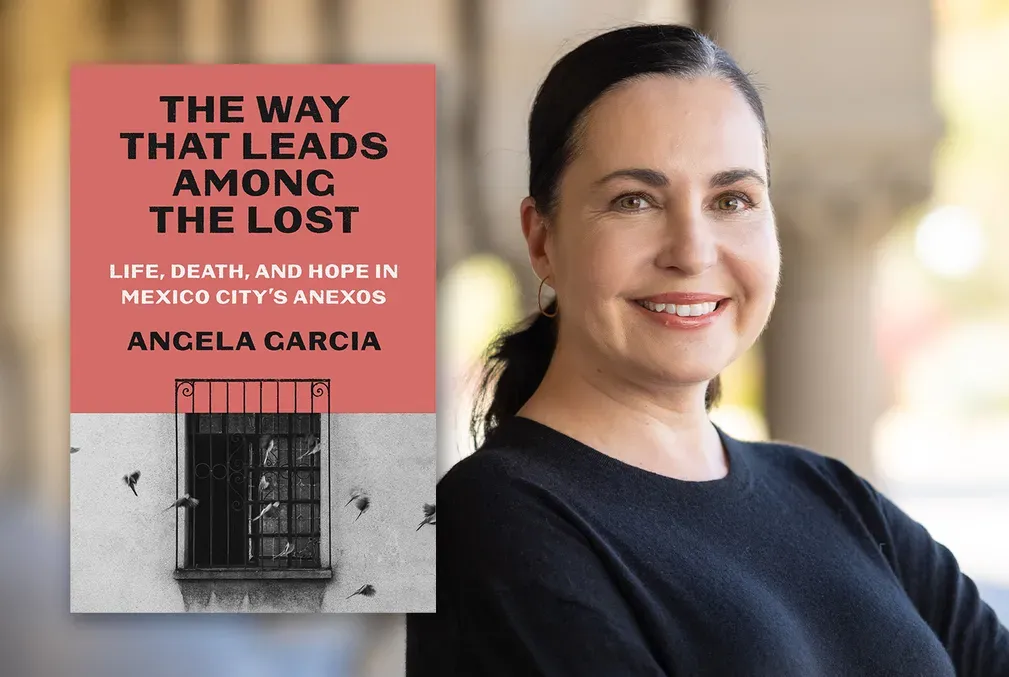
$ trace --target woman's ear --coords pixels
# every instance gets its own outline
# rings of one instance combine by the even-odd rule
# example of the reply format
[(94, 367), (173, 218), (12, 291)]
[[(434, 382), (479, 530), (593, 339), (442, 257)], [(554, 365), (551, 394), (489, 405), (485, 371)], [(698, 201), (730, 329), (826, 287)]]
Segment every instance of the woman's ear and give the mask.
[(541, 281), (551, 275), (552, 267), (549, 259), (548, 244), (550, 233), (546, 217), (537, 210), (535, 203), (531, 197), (525, 197), (520, 205), (522, 230), (526, 240), (530, 261), (534, 271)]

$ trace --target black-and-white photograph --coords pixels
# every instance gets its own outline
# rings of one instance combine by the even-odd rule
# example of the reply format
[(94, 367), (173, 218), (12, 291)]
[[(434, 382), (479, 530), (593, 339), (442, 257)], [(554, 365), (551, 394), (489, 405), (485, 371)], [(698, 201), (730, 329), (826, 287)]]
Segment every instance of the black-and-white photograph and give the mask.
[(435, 502), (436, 423), (434, 414), (330, 414), (330, 379), (186, 379), (175, 380), (175, 412), (164, 414), (73, 414), (71, 420), (71, 612), (434, 612), (436, 507)]

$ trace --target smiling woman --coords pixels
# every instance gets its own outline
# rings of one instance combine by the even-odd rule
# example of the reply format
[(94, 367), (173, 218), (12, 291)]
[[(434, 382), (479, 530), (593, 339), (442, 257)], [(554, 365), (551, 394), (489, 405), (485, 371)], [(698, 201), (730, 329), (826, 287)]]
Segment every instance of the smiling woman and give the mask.
[(529, 126), (530, 190), (519, 211), (533, 269), (557, 294), (527, 325), (500, 339), (488, 361), (484, 390), (489, 401), (473, 413), (478, 452), (455, 465), (439, 483), (438, 614), (409, 618), (407, 675), (594, 675), (915, 676), (1009, 676), (1009, 635), (946, 548), (844, 464), (803, 448), (777, 443), (748, 443), (732, 438), (709, 420), (718, 374), (753, 346), (766, 325), (775, 301), (782, 261), (769, 189), (767, 133), (761, 101), (749, 79), (723, 50), (689, 27), (642, 24), (597, 36), (562, 58), (549, 73), (534, 103)]

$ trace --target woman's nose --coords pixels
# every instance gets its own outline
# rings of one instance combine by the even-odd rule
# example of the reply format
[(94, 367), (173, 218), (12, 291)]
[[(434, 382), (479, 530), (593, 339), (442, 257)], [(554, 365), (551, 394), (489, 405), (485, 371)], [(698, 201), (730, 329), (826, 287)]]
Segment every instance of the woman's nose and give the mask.
[(675, 213), (671, 213), (666, 222), (663, 234), (663, 244), (656, 263), (661, 267), (680, 270), (685, 276), (695, 276), (705, 271), (714, 265), (718, 257), (715, 235), (710, 225), (698, 209), (684, 209)]

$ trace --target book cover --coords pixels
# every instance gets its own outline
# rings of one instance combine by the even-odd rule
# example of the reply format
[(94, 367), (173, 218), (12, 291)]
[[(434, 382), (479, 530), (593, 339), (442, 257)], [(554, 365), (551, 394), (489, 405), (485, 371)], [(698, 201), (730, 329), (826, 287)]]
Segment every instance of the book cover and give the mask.
[(71, 70), (70, 240), (71, 358), (70, 396), (71, 612), (434, 612), (436, 508), (435, 339), (436, 265), (435, 162), (435, 68), (429, 65), (80, 65)]

